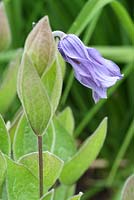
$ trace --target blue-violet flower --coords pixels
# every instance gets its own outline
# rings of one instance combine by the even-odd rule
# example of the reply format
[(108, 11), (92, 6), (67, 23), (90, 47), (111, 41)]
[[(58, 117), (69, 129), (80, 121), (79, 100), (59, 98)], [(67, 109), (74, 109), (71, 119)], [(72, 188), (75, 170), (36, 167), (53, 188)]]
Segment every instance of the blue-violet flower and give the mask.
[(118, 66), (113, 62), (102, 57), (98, 51), (94, 48), (90, 48), (84, 45), (80, 39), (75, 35), (74, 34), (70, 34), (66, 35), (66, 33), (61, 39), (58, 44), (58, 49), (65, 61), (71, 64), (74, 70), (74, 74), (77, 80), (83, 85), (91, 89), (92, 89), (92, 93), (94, 101), (97, 102), (102, 98), (107, 98), (107, 88), (115, 84), (117, 80), (121, 79), (123, 76), (120, 72), (120, 70)]

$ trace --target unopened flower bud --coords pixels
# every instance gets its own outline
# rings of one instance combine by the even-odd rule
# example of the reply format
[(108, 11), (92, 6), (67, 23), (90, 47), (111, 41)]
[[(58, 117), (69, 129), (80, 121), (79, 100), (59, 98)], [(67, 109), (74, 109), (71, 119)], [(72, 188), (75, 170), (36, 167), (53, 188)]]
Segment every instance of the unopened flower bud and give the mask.
[(34, 65), (37, 70), (38, 74), (41, 76), (45, 70), (52, 62), (54, 58), (55, 52), (55, 45), (54, 40), (51, 29), (49, 23), (48, 17), (46, 16), (45, 16), (35, 25), (33, 29), (28, 36), (26, 40), (25, 46), (25, 50), (27, 54), (31, 57), (31, 61), (32, 60)]
[(4, 7), (4, 5), (1, 1), (0, 3), (0, 51), (2, 51), (9, 47), (9, 46), (11, 42), (11, 34), (9, 25), (8, 21)]

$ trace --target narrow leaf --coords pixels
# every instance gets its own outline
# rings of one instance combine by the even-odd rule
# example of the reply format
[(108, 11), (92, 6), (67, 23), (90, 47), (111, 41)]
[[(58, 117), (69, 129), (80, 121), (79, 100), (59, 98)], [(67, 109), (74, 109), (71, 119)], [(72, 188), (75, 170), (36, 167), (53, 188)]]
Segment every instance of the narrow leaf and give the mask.
[(74, 138), (69, 134), (66, 130), (59, 122), (55, 117), (50, 127), (48, 128), (47, 132), (44, 136), (43, 140), (44, 146), (45, 148), (52, 152), (63, 160), (66, 161), (70, 159), (76, 152), (76, 146)]
[(6, 175), (6, 171), (7, 167), (5, 158), (4, 157), (0, 151), (0, 197), (1, 199), (2, 192), (2, 188), (4, 180)]
[(78, 35), (82, 34), (81, 33), (87, 25), (93, 18), (94, 17), (96, 16), (96, 12), (97, 13), (107, 4), (115, 0), (88, 0), (85, 4), (81, 11), (73, 23), (70, 29), (69, 28), (69, 32), (74, 33)]
[(7, 131), (4, 121), (1, 115), (0, 116), (0, 150), (5, 154), (10, 155), (11, 149), (11, 144), (9, 134)]
[(37, 140), (36, 136), (30, 126), (24, 114), (23, 114), (19, 121), (19, 122), (16, 129), (13, 143), (13, 155), (15, 160), (17, 160), (24, 155), (29, 153), (37, 151)]
[(66, 107), (68, 108), (65, 108), (62, 112), (58, 114), (57, 118), (62, 126), (67, 130), (67, 132), (71, 134), (72, 136), (74, 129), (74, 119), (72, 111), (70, 107)]
[[(104, 119), (99, 126), (95, 132), (95, 133), (90, 136), (84, 143), (77, 153), (66, 163), (65, 164), (62, 171), (60, 179), (64, 184), (72, 184), (79, 179), (84, 172), (89, 168), (91, 164), (95, 159), (100, 151), (101, 148), (104, 142), (106, 136), (107, 124), (107, 118), (104, 118)], [(74, 169), (76, 170), (71, 170)], [(68, 175), (69, 173), (69, 177)]]
[(20, 63), (20, 59), (22, 54), (22, 50), (20, 50), (16, 52), (13, 58), (10, 62), (6, 72), (4, 76), (2, 84), (0, 86), (0, 111), (1, 113), (5, 113), (6, 112), (13, 101), (16, 95), (17, 91), (17, 86), (16, 88), (17, 82), (17, 74)]

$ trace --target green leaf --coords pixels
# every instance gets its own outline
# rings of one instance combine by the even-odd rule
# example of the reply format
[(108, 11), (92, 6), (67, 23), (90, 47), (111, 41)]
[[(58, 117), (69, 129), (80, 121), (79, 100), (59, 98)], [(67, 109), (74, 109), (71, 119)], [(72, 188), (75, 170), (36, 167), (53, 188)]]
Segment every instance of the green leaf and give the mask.
[(74, 33), (78, 35), (82, 34), (81, 33), (85, 28), (91, 21), (96, 15), (98, 12), (102, 10), (102, 8), (108, 4), (111, 4), (112, 7), (120, 22), (125, 29), (131, 41), (132, 41), (133, 37), (132, 37), (134, 33), (134, 27), (133, 22), (127, 11), (122, 5), (121, 3), (114, 0), (88, 0), (86, 4), (84, 6), (74, 22), (73, 23), (69, 30), (69, 32)]
[[(43, 152), (43, 166), (44, 166), (43, 170), (43, 174), (44, 184), (43, 182), (44, 187), (44, 191), (47, 191), (55, 182), (59, 177), (63, 166), (63, 161), (53, 154), (49, 152)], [(24, 156), (20, 158), (19, 162), (25, 165), (38, 180), (38, 154), (39, 153), (35, 152)]]
[(81, 192), (79, 194), (72, 197), (67, 200), (80, 200), (82, 195), (84, 194)]
[(1, 115), (0, 116), (0, 150), (5, 154), (10, 155), (11, 149), (11, 144), (9, 134), (7, 131), (6, 126), (3, 119)]
[(59, 103), (59, 102), (61, 95), (63, 80), (62, 69), (58, 58), (58, 54), (57, 52), (56, 58), (52, 65), (46, 70), (42, 77), (42, 81), (44, 85), (44, 86), (46, 89), (48, 96), (49, 96), (52, 107), (53, 113), (54, 114), (56, 110)]
[(117, 16), (120, 22), (126, 31), (129, 37), (131, 42), (134, 42), (134, 36), (133, 38), (134, 32), (134, 24), (130, 16), (127, 11), (121, 3), (117, 1), (113, 1), (111, 4), (112, 8)]
[(16, 200), (20, 199), (25, 200), (23, 199), (34, 200), (38, 200), (39, 193), (38, 190), (38, 179), (25, 167), (21, 164), (19, 164), (13, 161), (7, 157), (6, 156), (7, 164), (7, 184), (8, 198), (11, 200)]
[(26, 53), (25, 55), (24, 53), (22, 60), (19, 72), (18, 80), (19, 78), (18, 85), (18, 93), (24, 109), (29, 122), (36, 135), (42, 135), (45, 131), (49, 123), (51, 116), (51, 107), (50, 105), (48, 96), (45, 89), (37, 72), (32, 62)]
[(55, 189), (55, 191), (54, 200), (65, 200), (69, 197), (73, 195), (75, 191), (75, 185), (69, 186), (62, 184), (60, 186)]
[(74, 33), (78, 35), (82, 34), (81, 33), (87, 25), (93, 18), (94, 17), (96, 16), (96, 12), (97, 13), (107, 4), (113, 1), (114, 0), (88, 0), (85, 4), (81, 11), (74, 22), (73, 23), (70, 29), (69, 30), (70, 33)]
[[(48, 128), (46, 133), (43, 137), (43, 150), (47, 150), (55, 154), (59, 157), (64, 160), (67, 160), (73, 156), (76, 151), (76, 147), (74, 139), (70, 136), (70, 135), (59, 122), (56, 118), (53, 123), (51, 120), (51, 123)], [(37, 151), (37, 139), (33, 131), (29, 125), (25, 116), (26, 115), (22, 116), (18, 124), (15, 135), (13, 145), (13, 151), (14, 159), (17, 160), (22, 156), (28, 153)]]
[(52, 189), (52, 190), (44, 195), (40, 200), (53, 200), (54, 194), (54, 189)]
[(73, 135), (74, 127), (74, 119), (72, 111), (70, 107), (66, 107), (68, 108), (65, 108), (62, 112), (58, 114), (57, 118), (62, 126), (66, 129), (68, 133), (71, 133), (69, 134)]
[(2, 187), (5, 179), (7, 166), (6, 163), (6, 161), (4, 157), (0, 151), (0, 199), (1, 197), (2, 193), (1, 195), (2, 191)]
[(28, 153), (29, 153), (37, 151), (37, 139), (27, 120), (25, 116), (26, 115), (22, 115), (22, 116), (19, 121), (18, 125), (16, 129), (15, 135), (13, 143), (13, 155), (15, 160), (17, 160), (22, 156)]
[(0, 111), (1, 113), (5, 113), (6, 112), (13, 101), (15, 97), (17, 92), (16, 93), (17, 87), (16, 89), (17, 81), (17, 74), (20, 63), (20, 59), (22, 54), (22, 50), (18, 50), (20, 51), (17, 51), (17, 53), (15, 53), (14, 57), (9, 64), (9, 65), (5, 74), (4, 77), (2, 84), (0, 86)]
[(76, 152), (76, 147), (75, 140), (73, 138), (59, 122), (56, 117), (55, 117), (51, 123), (51, 127), (50, 125), (46, 133), (43, 138), (44, 147), (45, 149), (49, 149), (49, 151), (53, 153), (59, 157), (63, 160), (66, 161), (70, 159)]
[(0, 200), (8, 200), (8, 196), (7, 192), (6, 181), (5, 181), (3, 185), (2, 192), (2, 199)]
[(12, 121), (11, 126), (9, 130), (10, 140), (11, 138), (11, 144), (13, 144), (15, 134), (18, 124), (23, 113), (22, 110), (18, 112), (17, 115), (16, 114)]
[(121, 200), (130, 200), (134, 199), (134, 175), (131, 175), (126, 181), (122, 191)]
[[(84, 143), (77, 153), (66, 163), (65, 164), (62, 171), (60, 179), (64, 184), (72, 184), (78, 180), (84, 172), (88, 169), (91, 164), (95, 159), (100, 151), (101, 148), (104, 142), (106, 136), (107, 124), (107, 118), (104, 118), (104, 119), (101, 123), (97, 129)], [(68, 175), (69, 173), (69, 177)]]
[(119, 46), (113, 47), (115, 46), (95, 46), (93, 47), (100, 51), (101, 54), (105, 57), (109, 59), (113, 60), (117, 62), (127, 63), (129, 62), (133, 62), (134, 60), (134, 47), (130, 46), (124, 46), (126, 47)]

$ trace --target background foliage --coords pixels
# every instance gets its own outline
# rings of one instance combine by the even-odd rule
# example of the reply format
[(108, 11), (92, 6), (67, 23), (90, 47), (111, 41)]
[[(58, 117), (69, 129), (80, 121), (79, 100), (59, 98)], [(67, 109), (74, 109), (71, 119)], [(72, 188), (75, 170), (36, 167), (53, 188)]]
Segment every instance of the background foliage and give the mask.
[[(116, 62), (120, 67), (125, 76), (123, 80), (118, 83), (112, 88), (109, 91), (109, 98), (106, 100), (102, 100), (97, 104), (95, 106), (91, 96), (91, 91), (80, 85), (77, 81), (73, 79), (73, 74), (69, 65), (67, 65), (66, 73), (63, 90), (63, 95), (60, 104), (59, 109), (62, 110), (68, 105), (72, 108), (75, 119), (75, 135), (79, 140), (80, 143), (93, 132), (103, 117), (107, 115), (109, 119), (108, 128), (108, 134), (104, 145), (100, 154), (100, 158), (103, 158), (103, 161), (107, 161), (107, 166), (104, 165), (102, 169), (96, 168), (89, 170), (79, 182), (78, 185), (78, 190), (82, 190), (85, 194), (82, 199), (88, 200), (89, 198), (94, 199), (98, 194), (100, 198), (113, 199), (113, 200), (118, 198), (118, 193), (124, 181), (134, 170), (134, 159), (133, 155), (134, 149), (133, 137), (134, 129), (134, 92), (133, 88), (134, 80), (133, 81), (134, 73), (134, 0), (122, 0), (118, 1), (110, 0), (70, 0), (72, 1), (64, 0), (40, 0), (36, 1), (16, 0), (8, 1), (4, 1), (9, 19), (12, 33), (12, 44), (10, 48), (4, 52), (0, 53), (0, 83), (4, 79), (6, 72), (6, 66), (8, 62), (16, 53), (16, 49), (23, 47), (25, 39), (32, 28), (32, 22), (35, 22), (45, 15), (48, 15), (51, 23), (52, 30), (61, 30), (65, 32), (74, 33), (80, 36), (86, 45), (95, 47), (107, 58), (109, 58)], [(7, 101), (1, 99), (4, 93), (1, 89), (0, 91), (0, 111), (3, 115), (5, 121), (12, 120), (20, 106), (20, 103), (14, 91), (13, 85), (11, 83), (10, 88), (6, 88), (5, 93), (11, 93), (12, 97), (7, 98)], [(8, 81), (13, 74), (14, 69), (10, 73)]]

